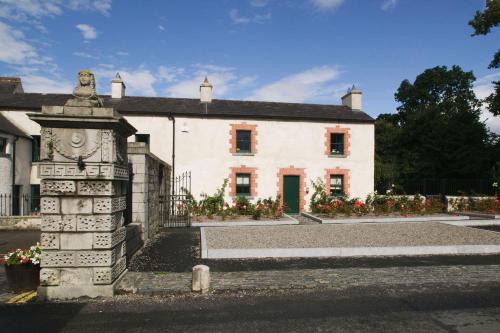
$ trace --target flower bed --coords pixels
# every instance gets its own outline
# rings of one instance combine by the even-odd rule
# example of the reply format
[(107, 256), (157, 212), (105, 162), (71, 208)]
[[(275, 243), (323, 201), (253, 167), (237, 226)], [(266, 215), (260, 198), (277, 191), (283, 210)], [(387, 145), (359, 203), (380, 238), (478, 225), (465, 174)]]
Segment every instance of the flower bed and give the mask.
[(193, 196), (186, 191), (187, 195), (187, 200), (178, 205), (177, 209), (180, 215), (189, 213), (193, 222), (210, 223), (210, 221), (231, 221), (235, 222), (252, 220), (271, 221), (278, 221), (284, 217), (284, 206), (279, 196), (275, 198), (259, 199), (253, 204), (247, 197), (236, 197), (232, 204), (229, 203), (224, 200), (224, 195), (227, 184), (227, 178), (214, 195), (210, 196), (202, 193), (200, 201), (195, 200)]
[(474, 212), (500, 215), (500, 198), (496, 197), (470, 197), (466, 196), (454, 197), (448, 196), (446, 198), (448, 203), (447, 207), (448, 211), (469, 212)]
[(410, 196), (402, 195), (394, 195), (391, 189), (384, 195), (380, 195), (376, 192), (369, 194), (365, 200), (357, 198), (350, 199), (345, 197), (331, 197), (327, 195), (325, 187), (323, 182), (319, 180), (313, 183), (315, 190), (312, 196), (310, 209), (313, 214), (320, 217), (334, 218), (365, 217), (406, 217), (441, 214), (446, 216), (445, 205), (439, 200), (430, 198), (428, 199), (419, 195)]

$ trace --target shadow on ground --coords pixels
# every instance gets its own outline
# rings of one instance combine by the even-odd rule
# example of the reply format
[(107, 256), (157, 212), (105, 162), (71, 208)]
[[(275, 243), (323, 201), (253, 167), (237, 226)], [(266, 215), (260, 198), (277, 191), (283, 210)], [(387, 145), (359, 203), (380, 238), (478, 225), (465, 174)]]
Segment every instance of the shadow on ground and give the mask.
[(407, 267), (420, 266), (447, 265), (500, 265), (500, 255), (464, 256), (436, 256), (402, 257), (354, 258), (293, 258), (287, 259), (279, 258), (249, 259), (200, 259), (200, 233), (199, 228), (173, 228), (165, 229), (143, 248), (141, 252), (133, 257), (129, 266), (129, 271), (144, 272), (190, 272), (193, 266), (199, 264), (205, 264), (209, 266), (211, 271), (220, 272), (279, 270), (316, 269), (360, 267), (373, 268), (403, 266)]

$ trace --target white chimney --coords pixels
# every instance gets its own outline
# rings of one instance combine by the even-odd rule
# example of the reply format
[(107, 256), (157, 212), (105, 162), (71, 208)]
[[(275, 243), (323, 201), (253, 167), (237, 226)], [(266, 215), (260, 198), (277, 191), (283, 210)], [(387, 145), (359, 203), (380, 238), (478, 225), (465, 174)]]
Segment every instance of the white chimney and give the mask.
[(112, 81), (111, 97), (114, 99), (120, 99), (125, 96), (125, 90), (126, 86), (118, 72)]
[(341, 98), (342, 100), (342, 105), (346, 106), (356, 111), (361, 111), (362, 107), (362, 92), (360, 91), (353, 85), (352, 88), (348, 89), (346, 94)]
[(211, 103), (212, 101), (212, 93), (213, 87), (209, 82), (207, 77), (205, 77), (205, 79), (201, 85), (200, 86), (200, 102), (203, 103)]

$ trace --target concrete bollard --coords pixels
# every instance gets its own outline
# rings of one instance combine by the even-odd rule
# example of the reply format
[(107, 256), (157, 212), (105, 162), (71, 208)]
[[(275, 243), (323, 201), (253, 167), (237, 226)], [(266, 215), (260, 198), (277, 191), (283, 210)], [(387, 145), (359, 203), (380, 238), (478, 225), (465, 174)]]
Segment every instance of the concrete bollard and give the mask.
[(192, 291), (194, 291), (204, 293), (208, 292), (210, 287), (210, 278), (209, 267), (205, 265), (197, 265), (193, 267), (192, 274)]

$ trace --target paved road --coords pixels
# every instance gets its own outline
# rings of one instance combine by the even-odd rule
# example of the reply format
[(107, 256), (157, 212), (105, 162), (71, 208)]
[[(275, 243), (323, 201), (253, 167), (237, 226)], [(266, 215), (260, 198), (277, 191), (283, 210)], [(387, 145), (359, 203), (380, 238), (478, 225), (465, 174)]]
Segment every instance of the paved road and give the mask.
[(40, 231), (22, 230), (17, 231), (12, 231), (0, 230), (0, 255), (2, 255), (13, 249), (22, 248), (27, 248), (30, 246), (35, 244), (40, 241)]
[(161, 298), (146, 298), (123, 296), (108, 301), (98, 300), (50, 304), (38, 303), (22, 305), (0, 305), (0, 326), (3, 332), (184, 332), (351, 332), (355, 331), (378, 332), (500, 332), (500, 284), (474, 285), (445, 285), (435, 284), (412, 287), (361, 287), (339, 290), (276, 291), (256, 293), (218, 294)]

